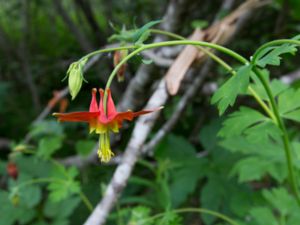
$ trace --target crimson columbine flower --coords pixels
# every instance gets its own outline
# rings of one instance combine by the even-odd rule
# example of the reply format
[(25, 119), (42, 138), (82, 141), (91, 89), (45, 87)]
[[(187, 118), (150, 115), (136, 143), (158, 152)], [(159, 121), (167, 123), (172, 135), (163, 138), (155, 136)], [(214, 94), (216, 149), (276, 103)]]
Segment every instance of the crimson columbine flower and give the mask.
[(121, 127), (124, 120), (130, 121), (134, 118), (140, 115), (146, 114), (160, 109), (148, 110), (133, 112), (129, 110), (126, 112), (117, 112), (109, 88), (107, 91), (107, 109), (105, 113), (104, 108), (103, 100), (104, 96), (104, 90), (102, 89), (99, 90), (100, 94), (100, 101), (98, 106), (96, 95), (97, 91), (95, 88), (92, 91), (92, 97), (89, 109), (89, 112), (58, 113), (53, 113), (54, 116), (58, 117), (58, 121), (81, 122), (85, 122), (89, 124), (90, 133), (94, 132), (100, 135), (99, 139), (100, 145), (98, 151), (98, 155), (102, 162), (108, 162), (114, 154), (111, 150), (110, 145), (110, 137), (109, 132), (111, 131), (117, 133)]

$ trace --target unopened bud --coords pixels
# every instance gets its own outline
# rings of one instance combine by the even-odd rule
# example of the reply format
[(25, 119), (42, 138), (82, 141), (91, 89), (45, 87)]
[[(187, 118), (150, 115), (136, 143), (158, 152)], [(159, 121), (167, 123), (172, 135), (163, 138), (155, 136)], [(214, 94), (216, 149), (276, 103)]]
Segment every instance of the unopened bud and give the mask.
[(82, 83), (84, 80), (83, 73), (83, 69), (87, 59), (85, 59), (73, 63), (71, 64), (67, 72), (68, 80), (68, 84), (70, 93), (72, 97), (72, 101), (76, 97), (80, 90), (82, 85)]
[[(118, 50), (120, 51), (116, 51), (114, 55), (113, 61), (114, 63), (114, 67), (116, 67), (128, 54), (128, 50)], [(119, 82), (123, 82), (125, 79), (125, 72), (127, 67), (127, 63), (124, 63), (119, 69), (117, 73), (117, 77)]]

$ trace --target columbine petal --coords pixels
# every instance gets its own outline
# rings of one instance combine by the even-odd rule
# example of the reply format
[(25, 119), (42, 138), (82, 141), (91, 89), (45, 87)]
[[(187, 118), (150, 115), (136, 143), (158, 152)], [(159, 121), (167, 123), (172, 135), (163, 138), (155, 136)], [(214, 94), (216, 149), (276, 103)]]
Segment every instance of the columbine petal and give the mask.
[(53, 116), (57, 117), (59, 121), (80, 122), (89, 122), (94, 119), (95, 119), (99, 116), (99, 112), (74, 112), (72, 113), (53, 113)]
[(92, 97), (89, 109), (89, 112), (98, 112), (99, 110), (99, 109), (96, 96), (97, 92), (97, 90), (98, 89), (94, 88), (92, 90)]

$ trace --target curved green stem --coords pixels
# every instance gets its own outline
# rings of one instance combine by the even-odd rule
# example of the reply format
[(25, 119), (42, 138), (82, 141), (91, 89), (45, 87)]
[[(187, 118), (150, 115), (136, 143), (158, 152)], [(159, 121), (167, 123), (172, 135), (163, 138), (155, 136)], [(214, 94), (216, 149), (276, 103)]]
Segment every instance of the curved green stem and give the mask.
[(267, 81), (260, 71), (255, 67), (254, 66), (253, 70), (260, 80), (265, 89), (268, 96), (275, 116), (277, 121), (278, 127), (281, 129), (282, 133), (282, 138), (284, 145), (285, 154), (288, 168), (289, 178), (290, 183), (298, 204), (300, 207), (300, 195), (297, 184), (293, 166), (292, 153), (288, 134), (284, 123), (279, 113), (279, 111), (270, 87)]
[[(214, 216), (223, 220), (227, 222), (232, 225), (239, 225), (239, 224), (230, 218), (225, 215), (211, 210), (200, 208), (184, 208), (180, 209), (172, 210), (172, 212), (176, 213), (180, 213), (193, 212), (206, 214)], [(155, 215), (139, 222), (143, 223), (142, 224), (147, 222), (152, 221), (158, 218), (162, 217), (167, 213), (162, 213)]]
[[(236, 73), (232, 67), (219, 57), (204, 48), (197, 46), (198, 49), (202, 51), (206, 54), (216, 62), (220, 64), (223, 67), (229, 72), (233, 75)], [(248, 87), (248, 91), (251, 93), (254, 98), (258, 103), (265, 111), (274, 122), (276, 123), (276, 119), (273, 112), (270, 109), (255, 91), (252, 87)], [(150, 29), (151, 32), (159, 34), (162, 34), (170, 37), (173, 38), (181, 40), (186, 40), (186, 38), (182, 36), (175, 34), (171, 32), (166, 31), (157, 29)]]
[(255, 66), (258, 57), (261, 52), (265, 49), (272, 46), (277, 45), (283, 44), (287, 43), (292, 44), (300, 45), (300, 41), (291, 39), (279, 39), (281, 40), (277, 40), (269, 42), (263, 45), (257, 49), (253, 56), (251, 61), (252, 61)]
[(93, 212), (93, 208), (94, 210), (93, 206), (85, 194), (81, 191), (80, 190), (79, 195), (80, 197), (83, 202), (86, 206), (90, 212)]
[[(244, 64), (246, 64), (250, 62), (242, 56), (235, 52), (225, 47), (215, 44), (207, 42), (199, 41), (183, 40), (179, 40), (177, 41), (168, 41), (143, 45), (126, 56), (114, 69), (110, 75), (105, 88), (107, 90), (110, 86), (113, 80), (121, 66), (131, 58), (141, 52), (145, 50), (155, 48), (168, 46), (183, 45), (187, 45), (200, 46), (212, 48), (222, 52), (234, 58), (238, 61)], [(105, 90), (104, 99), (104, 109), (106, 112), (107, 93)]]
[(254, 98), (258, 103), (264, 110), (268, 115), (274, 122), (276, 124), (277, 124), (277, 120), (274, 114), (271, 110), (260, 97), (255, 91), (252, 87), (251, 88), (249, 85), (248, 90)]
[(46, 183), (55, 182), (59, 182), (63, 183), (65, 181), (61, 179), (47, 178), (36, 178), (38, 179), (34, 179), (27, 181), (26, 181), (18, 185), (17, 187), (20, 188), (30, 185), (40, 183)]
[(153, 33), (159, 34), (171, 37), (172, 38), (180, 40), (186, 40), (186, 38), (182, 36), (168, 31), (157, 29), (149, 29), (150, 32)]
[(130, 46), (123, 46), (110, 48), (100, 49), (92, 52), (86, 55), (79, 59), (81, 60), (78, 61), (86, 59), (87, 57), (87, 59), (95, 55), (102, 53), (111, 52), (120, 50), (135, 49), (139, 47), (137, 46), (132, 45)]

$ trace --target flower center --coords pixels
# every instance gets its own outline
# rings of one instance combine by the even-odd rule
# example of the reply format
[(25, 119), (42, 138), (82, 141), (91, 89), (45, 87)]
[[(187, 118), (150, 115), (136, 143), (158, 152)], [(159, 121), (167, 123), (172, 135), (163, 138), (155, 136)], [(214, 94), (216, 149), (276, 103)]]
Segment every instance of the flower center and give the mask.
[(110, 145), (110, 138), (108, 128), (107, 131), (103, 133), (100, 133), (99, 138), (99, 144), (98, 155), (102, 163), (103, 162), (108, 162), (114, 154), (111, 150)]

